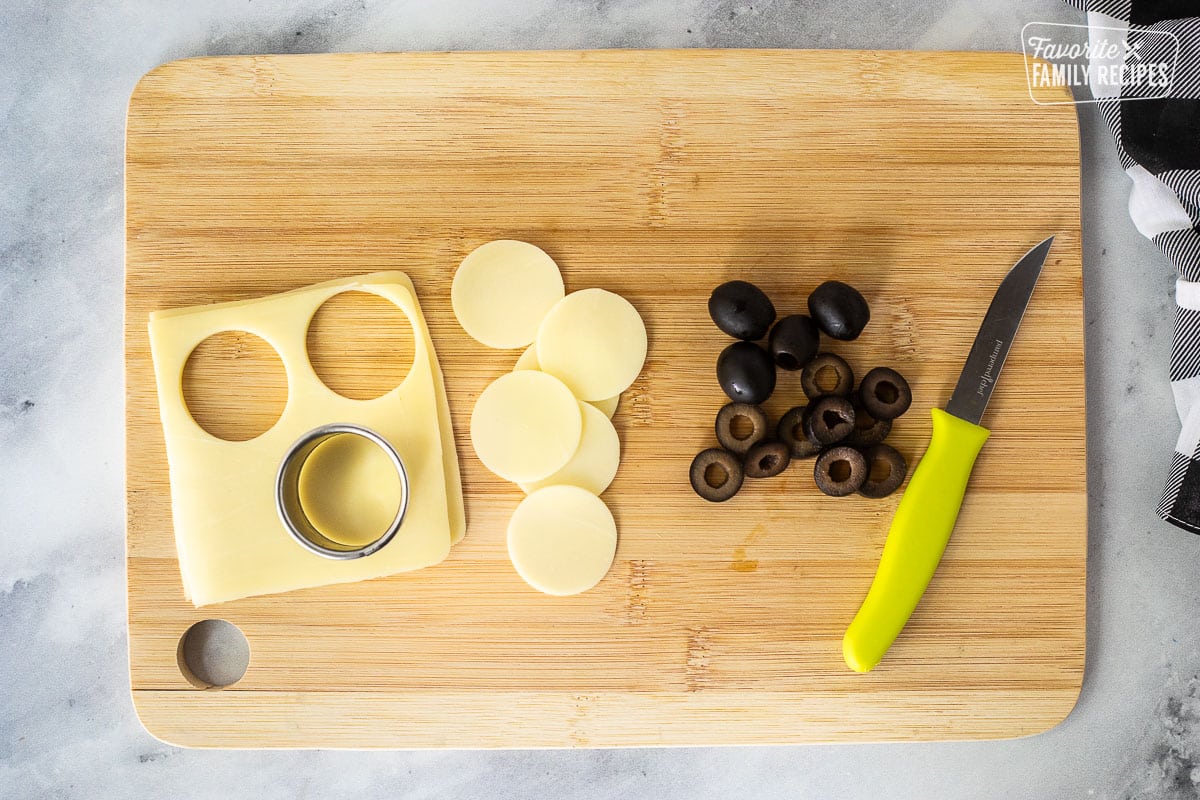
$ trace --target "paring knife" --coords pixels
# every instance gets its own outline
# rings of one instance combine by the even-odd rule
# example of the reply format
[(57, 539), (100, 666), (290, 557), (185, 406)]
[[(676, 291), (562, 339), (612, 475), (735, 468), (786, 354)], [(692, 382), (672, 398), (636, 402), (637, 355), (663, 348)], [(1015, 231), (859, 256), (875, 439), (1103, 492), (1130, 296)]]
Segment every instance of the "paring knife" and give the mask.
[(878, 664), (910, 618), (934, 574), (955, 525), (973, 465), (990, 432), (979, 424), (1053, 242), (1053, 235), (1027, 252), (1003, 279), (989, 307), (946, 409), (932, 408), (932, 437), (928, 448), (915, 469), (898, 506), (882, 552), (879, 567), (864, 602), (843, 637), (843, 654), (846, 664), (855, 671), (868, 672)]

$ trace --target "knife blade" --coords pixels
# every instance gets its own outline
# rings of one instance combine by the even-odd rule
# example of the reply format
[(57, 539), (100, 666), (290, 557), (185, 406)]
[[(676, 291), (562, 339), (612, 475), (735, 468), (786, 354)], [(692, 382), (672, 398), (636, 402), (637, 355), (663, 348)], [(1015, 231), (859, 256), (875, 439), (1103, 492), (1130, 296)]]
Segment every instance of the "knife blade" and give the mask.
[(847, 666), (858, 672), (868, 672), (880, 662), (914, 611), (937, 568), (954, 527), (975, 461), (991, 431), (979, 425), (1035, 287), (1053, 241), (1053, 235), (1029, 250), (1009, 271), (997, 289), (970, 350), (957, 383), (945, 410), (933, 407), (931, 442), (914, 470), (894, 516), (871, 587), (843, 639), (843, 656)]

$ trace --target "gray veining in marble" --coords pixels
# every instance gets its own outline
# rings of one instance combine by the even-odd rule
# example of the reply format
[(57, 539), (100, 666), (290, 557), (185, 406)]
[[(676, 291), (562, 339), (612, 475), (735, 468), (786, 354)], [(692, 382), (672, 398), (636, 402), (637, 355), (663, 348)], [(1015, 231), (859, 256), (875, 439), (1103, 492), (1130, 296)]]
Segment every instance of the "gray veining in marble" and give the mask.
[(1173, 274), (1162, 256), (1135, 231), (1126, 214), (1128, 185), (1095, 109), (1081, 108), (1086, 284), (1090, 509), (1087, 674), (1079, 705), (1066, 722), (1046, 734), (1016, 741), (942, 744), (547, 752), (213, 752), (181, 750), (158, 743), (140, 728), (129, 698), (124, 620), (122, 331), (122, 139), (126, 99), (139, 76), (160, 62), (201, 54), (433, 49), (731, 46), (1019, 50), (1019, 28), (1030, 20), (1082, 22), (1082, 15), (1055, 0), (932, 0), (928, 2), (731, 0), (411, 0), (407, 2), (242, 0), (160, 4), (139, 0), (93, 3), (2, 0), (0, 12), (0, 487), (0, 797), (175, 798), (210, 797), (527, 797), (1200, 798), (1200, 538), (1160, 523), (1152, 512), (1178, 427), (1167, 379)]

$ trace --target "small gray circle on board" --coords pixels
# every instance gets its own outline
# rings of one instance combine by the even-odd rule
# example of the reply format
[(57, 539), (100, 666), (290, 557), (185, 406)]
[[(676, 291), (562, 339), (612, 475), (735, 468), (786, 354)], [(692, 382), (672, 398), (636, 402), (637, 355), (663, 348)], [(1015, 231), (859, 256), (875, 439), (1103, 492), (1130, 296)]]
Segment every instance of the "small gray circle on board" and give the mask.
[(223, 688), (234, 684), (244, 676), (249, 665), (250, 649), (246, 637), (236, 625), (222, 619), (206, 619), (192, 625), (184, 634), (181, 640), (178, 655), (180, 668), (184, 675), (192, 684), (202, 688)]

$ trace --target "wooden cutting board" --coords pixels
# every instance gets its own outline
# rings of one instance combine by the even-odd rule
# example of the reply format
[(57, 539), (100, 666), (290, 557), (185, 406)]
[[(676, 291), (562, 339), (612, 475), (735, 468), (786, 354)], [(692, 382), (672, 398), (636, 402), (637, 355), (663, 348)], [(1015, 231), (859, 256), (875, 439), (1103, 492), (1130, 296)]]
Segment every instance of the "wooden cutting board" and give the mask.
[[(131, 683), (138, 715), (155, 736), (182, 745), (253, 747), (508, 747), (763, 743), (1011, 737), (1049, 729), (1073, 708), (1083, 679), (1086, 533), (1084, 377), (1078, 138), (1074, 107), (1033, 105), (1019, 54), (687, 50), (235, 57), (172, 62), (146, 75), (130, 100), (127, 147), (128, 582)], [(255, 297), (337, 277), (397, 268), (413, 277), (446, 373), (467, 500), (468, 535), (441, 566), (391, 578), (238, 601), (197, 610), (183, 597), (174, 547), (167, 472), (145, 327), (150, 310)], [(872, 321), (859, 341), (833, 346), (859, 371), (890, 364), (910, 377), (915, 402), (889, 439), (914, 463), (930, 437), (929, 408), (945, 404), (994, 288), (1021, 254), (1051, 233), (1058, 237), (984, 422), (994, 433), (978, 462), (953, 540), (920, 608), (879, 669), (860, 676), (842, 665), (840, 639), (870, 583), (898, 497), (829, 499), (814, 489), (809, 461), (770, 481), (749, 481), (737, 498), (717, 507), (698, 500), (687, 483), (691, 456), (714, 443), (712, 417), (725, 400), (714, 379), (714, 359), (728, 340), (707, 319), (706, 296), (720, 281), (745, 277), (765, 287), (782, 313), (803, 311), (806, 294), (827, 277), (854, 283), (872, 303)], [(642, 311), (650, 334), (650, 359), (614, 417), (625, 450), (620, 473), (605, 497), (621, 526), (616, 564), (596, 590), (568, 599), (539, 595), (518, 579), (505, 554), (505, 524), (522, 493), (482, 469), (465, 434), (473, 399), (519, 355), (482, 348), (460, 330), (449, 307), (449, 284), (459, 260), (480, 243), (497, 237), (534, 241), (559, 262), (569, 290), (597, 286), (624, 294)], [(269, 426), (284, 398), (269, 356), (232, 335), (207, 347), (189, 382), (194, 413), (232, 430)], [(197, 690), (179, 669), (179, 639), (195, 621), (226, 619), (244, 631), (253, 654), (245, 677), (224, 690)], [(378, 308), (345, 304), (313, 345), (313, 361), (351, 360), (339, 380), (364, 389), (389, 378)], [(769, 407), (776, 414), (801, 400), (798, 379), (785, 375)]]

